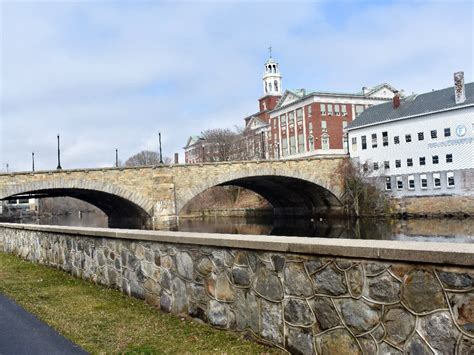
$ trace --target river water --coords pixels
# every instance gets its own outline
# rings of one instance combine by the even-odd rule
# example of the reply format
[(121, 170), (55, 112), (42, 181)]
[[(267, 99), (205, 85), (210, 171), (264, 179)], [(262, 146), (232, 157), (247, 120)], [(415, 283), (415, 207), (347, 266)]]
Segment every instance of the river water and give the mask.
[[(303, 219), (244, 218), (243, 218), (216, 217), (203, 219), (180, 219), (179, 231), (194, 232), (266, 235), (341, 238), (415, 241), (474, 243), (474, 219), (409, 219), (405, 220), (395, 219), (374, 219), (376, 218), (353, 220), (323, 219), (319, 220)], [(102, 227), (107, 227), (107, 218), (93, 213), (82, 213), (81, 215), (75, 214), (49, 217), (40, 219), (29, 217), (24, 218), (18, 222), (56, 225)]]

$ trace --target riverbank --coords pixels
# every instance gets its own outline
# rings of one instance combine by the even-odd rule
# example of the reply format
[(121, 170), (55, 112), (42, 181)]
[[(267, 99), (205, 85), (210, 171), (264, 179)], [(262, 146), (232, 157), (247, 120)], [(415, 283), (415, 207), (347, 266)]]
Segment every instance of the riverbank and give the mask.
[(53, 327), (60, 333), (91, 353), (120, 353), (124, 352), (153, 353), (278, 353), (277, 349), (264, 346), (247, 340), (236, 334), (220, 331), (194, 321), (166, 314), (140, 300), (128, 297), (118, 291), (77, 279), (66, 273), (52, 268), (24, 261), (17, 257), (0, 252), (0, 292), (5, 294), (33, 314)]

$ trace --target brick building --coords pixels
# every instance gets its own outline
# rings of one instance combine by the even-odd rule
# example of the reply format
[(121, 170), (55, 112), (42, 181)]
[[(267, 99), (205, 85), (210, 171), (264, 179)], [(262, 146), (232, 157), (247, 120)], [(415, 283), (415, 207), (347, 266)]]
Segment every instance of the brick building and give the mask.
[[(270, 58), (266, 61), (262, 80), (263, 86), (263, 95), (259, 100), (259, 111), (245, 118), (245, 128), (242, 138), (236, 143), (233, 156), (235, 160), (274, 159), (296, 158), (322, 154), (336, 154), (347, 153), (347, 137), (344, 133), (344, 128), (368, 107), (390, 101), (398, 90), (388, 84), (384, 83), (371, 88), (363, 87), (361, 91), (356, 93), (340, 93), (300, 89), (282, 91), (282, 76), (279, 69), (279, 64), (272, 58), (270, 53)], [(186, 164), (212, 160), (203, 156), (203, 160), (194, 160), (200, 153), (193, 153), (196, 149), (196, 145), (188, 143), (185, 149)]]

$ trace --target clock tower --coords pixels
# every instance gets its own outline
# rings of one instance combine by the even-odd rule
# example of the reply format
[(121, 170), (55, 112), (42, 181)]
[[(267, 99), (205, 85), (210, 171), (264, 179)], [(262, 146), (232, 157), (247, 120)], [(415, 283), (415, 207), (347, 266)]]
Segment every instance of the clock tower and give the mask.
[(260, 103), (260, 111), (271, 110), (275, 107), (278, 101), (282, 94), (282, 88), (281, 84), (282, 80), (282, 77), (279, 70), (279, 65), (272, 57), (272, 49), (273, 48), (269, 47), (270, 54), (268, 59), (265, 63), (264, 68), (263, 79), (263, 96), (259, 99)]

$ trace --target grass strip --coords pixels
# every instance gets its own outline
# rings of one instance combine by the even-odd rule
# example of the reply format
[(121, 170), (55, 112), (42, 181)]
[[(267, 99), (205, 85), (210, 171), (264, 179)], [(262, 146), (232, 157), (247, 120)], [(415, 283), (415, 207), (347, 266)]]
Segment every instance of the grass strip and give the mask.
[(75, 278), (65, 272), (49, 267), (25, 261), (15, 256), (0, 252), (0, 292), (14, 300), (24, 308), (54, 328), (61, 334), (91, 353), (158, 353), (162, 354), (191, 353), (277, 353), (281, 351), (245, 339), (241, 334), (215, 329), (205, 324), (201, 324), (189, 319), (181, 319), (176, 316), (164, 313), (140, 300), (129, 297), (118, 291)]

